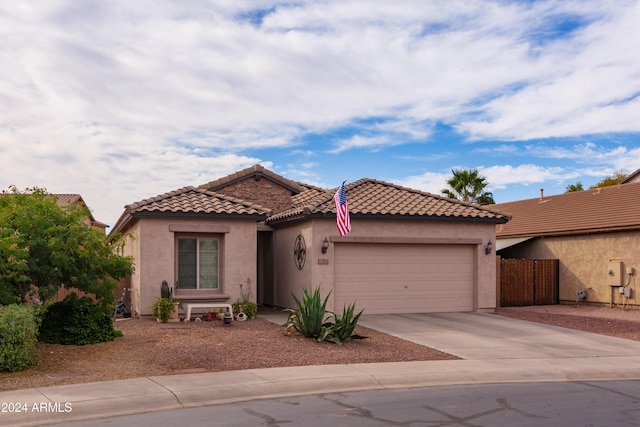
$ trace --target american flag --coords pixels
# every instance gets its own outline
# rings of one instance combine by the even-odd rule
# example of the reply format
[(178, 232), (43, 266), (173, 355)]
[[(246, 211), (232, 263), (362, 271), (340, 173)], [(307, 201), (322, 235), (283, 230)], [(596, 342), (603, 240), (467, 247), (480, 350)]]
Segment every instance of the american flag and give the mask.
[(344, 185), (346, 181), (344, 181), (334, 196), (334, 200), (336, 207), (337, 216), (336, 221), (337, 228), (339, 232), (340, 236), (344, 236), (351, 231), (351, 227), (350, 218), (348, 210), (348, 206), (345, 189)]

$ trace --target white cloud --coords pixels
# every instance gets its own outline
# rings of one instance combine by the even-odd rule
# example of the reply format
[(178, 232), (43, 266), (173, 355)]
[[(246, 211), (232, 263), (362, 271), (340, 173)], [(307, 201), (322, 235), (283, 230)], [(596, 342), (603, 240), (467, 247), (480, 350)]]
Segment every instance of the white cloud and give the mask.
[(579, 175), (572, 171), (568, 171), (562, 168), (556, 167), (544, 167), (533, 164), (525, 164), (517, 166), (505, 165), (497, 165), (486, 167), (479, 167), (480, 174), (486, 177), (492, 189), (498, 189), (505, 188), (509, 185), (526, 185), (540, 183), (547, 181), (563, 181), (567, 179), (572, 179)]
[(640, 123), (634, 118), (640, 102), (640, 76), (635, 70), (640, 69), (640, 57), (628, 53), (640, 50), (640, 34), (634, 30), (640, 17), (640, 3), (626, 2), (624, 7), (606, 10), (604, 17), (582, 30), (572, 39), (558, 41), (543, 51), (532, 64), (536, 69), (536, 74), (531, 76), (522, 87), (488, 102), (480, 109), (483, 113), (480, 120), (463, 121), (458, 127), (476, 138), (527, 139), (570, 136), (611, 132), (640, 132)]
[(447, 182), (451, 177), (451, 173), (426, 172), (420, 175), (412, 176), (402, 179), (393, 181), (396, 183), (403, 186), (420, 190), (434, 194), (441, 195), (442, 189), (447, 187)]
[(387, 146), (393, 145), (393, 141), (386, 135), (369, 137), (365, 137), (358, 135), (356, 135), (350, 138), (335, 142), (336, 148), (329, 150), (330, 153), (337, 154), (350, 149), (359, 148), (363, 148), (375, 150)]
[[(478, 139), (513, 140), (639, 130), (640, 58), (640, 33), (636, 30), (640, 9), (638, 2), (622, 1), (604, 5), (598, 1), (569, 2), (401, 1), (200, 1), (196, 2), (148, 1), (79, 2), (55, 0), (44, 3), (25, 0), (0, 6), (0, 127), (0, 185), (43, 186), (53, 191), (81, 193), (103, 222), (114, 222), (124, 204), (186, 185), (204, 182), (258, 162), (292, 172), (292, 178), (315, 180), (328, 152), (343, 156), (364, 150), (374, 152), (415, 142), (437, 143), (435, 125), (442, 122)], [(493, 168), (497, 184), (508, 185), (507, 178), (553, 179), (572, 174), (533, 165)], [(605, 164), (636, 170), (637, 149), (602, 150), (584, 145)], [(404, 185), (439, 193), (447, 176), (437, 173), (408, 178)], [(557, 19), (568, 16), (591, 24), (570, 35), (549, 36)], [(314, 162), (298, 166), (288, 158), (277, 164), (272, 157), (277, 149), (313, 154)], [(388, 158), (435, 158), (457, 150), (446, 142), (431, 153), (401, 153)], [(580, 161), (585, 159), (558, 146), (553, 158)], [(307, 134), (329, 135), (323, 143), (312, 146), (303, 142)], [(352, 134), (336, 136), (335, 129), (353, 129)], [(375, 169), (368, 175), (399, 173)]]

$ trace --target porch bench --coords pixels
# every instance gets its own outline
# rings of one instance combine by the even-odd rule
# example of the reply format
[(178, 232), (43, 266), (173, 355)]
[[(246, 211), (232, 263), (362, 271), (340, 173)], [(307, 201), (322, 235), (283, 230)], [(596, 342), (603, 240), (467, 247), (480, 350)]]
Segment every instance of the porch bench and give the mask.
[(233, 313), (233, 309), (231, 304), (221, 303), (183, 303), (183, 307), (185, 310), (185, 320), (191, 321), (191, 314), (192, 308), (206, 308), (210, 309), (217, 308), (226, 308), (231, 315), (232, 320), (234, 316)]

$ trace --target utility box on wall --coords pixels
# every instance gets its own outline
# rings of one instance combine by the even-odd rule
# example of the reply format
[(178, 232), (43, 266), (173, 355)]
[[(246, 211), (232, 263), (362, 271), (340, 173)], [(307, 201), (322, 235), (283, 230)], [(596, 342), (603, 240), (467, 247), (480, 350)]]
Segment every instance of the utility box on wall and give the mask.
[(616, 287), (620, 287), (624, 286), (624, 277), (623, 260), (609, 260), (608, 273), (609, 281), (608, 285)]

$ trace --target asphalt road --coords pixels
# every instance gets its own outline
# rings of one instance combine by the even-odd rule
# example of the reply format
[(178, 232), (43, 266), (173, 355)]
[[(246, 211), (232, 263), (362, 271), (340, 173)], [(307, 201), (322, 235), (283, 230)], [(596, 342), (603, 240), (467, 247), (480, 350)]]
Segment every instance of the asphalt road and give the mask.
[(640, 426), (640, 380), (616, 381), (510, 383), (475, 385), (464, 385), (336, 393), (271, 399), (150, 413), (57, 425), (70, 427), (125, 426), (145, 427), (166, 426), (281, 426), (285, 427), (344, 426), (602, 426)]

